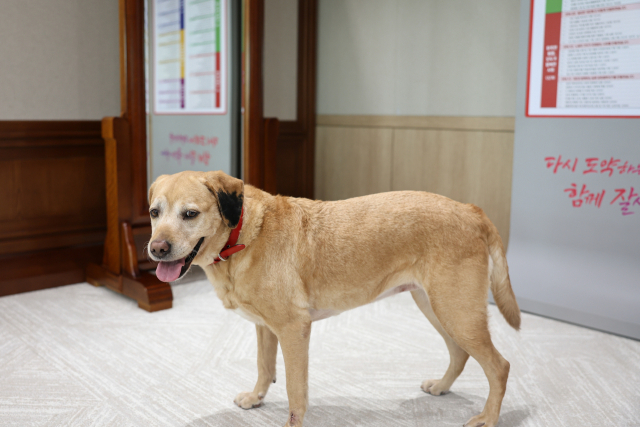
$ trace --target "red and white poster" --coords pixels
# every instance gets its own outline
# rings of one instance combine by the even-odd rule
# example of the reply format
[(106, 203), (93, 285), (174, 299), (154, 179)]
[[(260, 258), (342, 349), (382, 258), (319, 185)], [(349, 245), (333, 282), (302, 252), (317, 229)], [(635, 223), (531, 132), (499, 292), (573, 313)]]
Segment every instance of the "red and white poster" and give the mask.
[(531, 10), (527, 106), (526, 116), (569, 117), (640, 117), (640, 0), (532, 0)]
[(153, 73), (154, 114), (226, 114), (227, 94), (227, 81), (226, 0), (153, 0)]

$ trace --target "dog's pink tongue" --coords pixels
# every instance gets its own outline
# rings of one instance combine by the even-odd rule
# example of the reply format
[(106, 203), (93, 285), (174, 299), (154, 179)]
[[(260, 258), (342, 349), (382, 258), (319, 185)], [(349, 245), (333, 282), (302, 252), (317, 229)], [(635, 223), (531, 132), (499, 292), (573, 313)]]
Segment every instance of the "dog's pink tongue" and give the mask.
[(159, 262), (158, 266), (156, 270), (156, 275), (161, 281), (166, 282), (172, 282), (176, 280), (180, 276), (180, 272), (185, 263), (185, 258), (179, 260), (170, 262)]

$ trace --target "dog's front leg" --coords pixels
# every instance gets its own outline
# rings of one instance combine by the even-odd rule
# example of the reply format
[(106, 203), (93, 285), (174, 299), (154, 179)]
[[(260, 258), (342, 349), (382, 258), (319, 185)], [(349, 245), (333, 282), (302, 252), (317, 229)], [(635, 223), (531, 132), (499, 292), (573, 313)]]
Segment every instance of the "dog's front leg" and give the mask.
[(295, 321), (276, 331), (281, 347), (285, 363), (286, 377), (286, 384), (289, 402), (289, 415), (285, 427), (298, 427), (302, 426), (305, 413), (307, 408), (308, 394), (308, 357), (309, 343), (311, 328), (311, 321), (306, 319), (301, 321)]
[(253, 392), (245, 392), (238, 394), (234, 401), (238, 406), (244, 409), (249, 409), (261, 406), (269, 388), (270, 384), (276, 380), (276, 363), (278, 340), (275, 334), (267, 326), (256, 325), (258, 352), (257, 358), (258, 372), (258, 379)]

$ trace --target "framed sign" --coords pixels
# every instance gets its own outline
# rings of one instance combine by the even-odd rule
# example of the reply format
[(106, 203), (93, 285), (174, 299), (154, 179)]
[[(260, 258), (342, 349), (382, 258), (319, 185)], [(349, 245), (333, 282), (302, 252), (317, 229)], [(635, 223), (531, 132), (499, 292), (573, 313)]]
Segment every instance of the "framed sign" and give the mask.
[(227, 37), (226, 0), (154, 0), (152, 9), (153, 27), (152, 35), (154, 80), (154, 114), (225, 114), (227, 107)]
[(640, 117), (640, 1), (633, 0), (532, 0), (530, 17), (528, 75), (526, 113), (528, 117)]
[(150, 0), (147, 14), (150, 24), (148, 42), (149, 57), (147, 75), (152, 76), (148, 92), (149, 103), (155, 107), (148, 115), (148, 157), (149, 185), (161, 174), (171, 174), (186, 170), (202, 171), (221, 170), (234, 176), (239, 176), (240, 120), (240, 96), (241, 30), (240, 3), (223, 0)]

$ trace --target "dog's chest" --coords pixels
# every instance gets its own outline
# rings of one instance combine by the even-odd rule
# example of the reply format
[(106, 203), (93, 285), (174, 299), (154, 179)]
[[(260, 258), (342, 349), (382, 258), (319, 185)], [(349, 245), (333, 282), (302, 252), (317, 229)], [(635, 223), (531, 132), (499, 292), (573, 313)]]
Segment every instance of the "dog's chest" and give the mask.
[(234, 292), (230, 291), (231, 285), (228, 281), (215, 279), (219, 279), (213, 275), (207, 276), (213, 285), (218, 297), (222, 302), (224, 307), (232, 311), (247, 320), (258, 325), (264, 325), (264, 322), (262, 318), (252, 313), (248, 310), (242, 307), (242, 305), (238, 300)]
[(316, 321), (324, 319), (338, 315), (342, 313), (344, 311), (339, 310), (325, 309), (315, 309), (309, 308), (308, 310), (312, 321)]
[(258, 325), (264, 325), (264, 323), (263, 319), (253, 314), (246, 310), (241, 307), (237, 307), (237, 308), (231, 310), (235, 313), (249, 321)]

